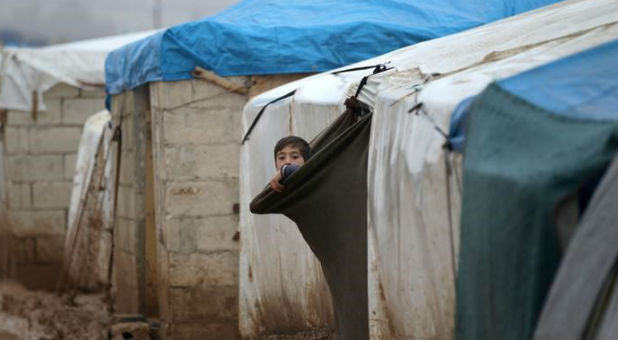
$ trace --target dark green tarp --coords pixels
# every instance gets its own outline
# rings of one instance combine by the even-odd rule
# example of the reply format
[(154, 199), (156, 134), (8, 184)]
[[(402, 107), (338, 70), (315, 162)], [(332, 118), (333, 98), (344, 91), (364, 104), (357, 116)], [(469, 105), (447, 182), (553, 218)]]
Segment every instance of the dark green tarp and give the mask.
[(618, 293), (616, 276), (618, 269), (618, 158), (615, 159), (596, 190), (579, 227), (570, 242), (555, 279), (540, 317), (534, 338), (539, 340), (552, 339), (618, 339)]
[(311, 142), (313, 157), (297, 171), (281, 183), (285, 185), (285, 190), (280, 194), (267, 188), (252, 200), (250, 207), (251, 212), (259, 214), (280, 213), (288, 217), (296, 223), (302, 235), (320, 262), (333, 299), (338, 336), (341, 339), (368, 339), (367, 262), (367, 162), (371, 115), (367, 114), (361, 118), (351, 110), (346, 110), (336, 121)]
[(461, 238), (457, 284), (456, 335), (457, 339), (531, 339), (538, 317), (561, 257), (554, 219), (554, 210), (558, 202), (590, 181), (601, 176), (616, 153), (618, 141), (618, 120), (589, 120), (556, 115), (531, 104), (507, 92), (494, 82), (481, 94), (473, 104), (467, 125), (467, 138), (463, 168), (463, 179)]

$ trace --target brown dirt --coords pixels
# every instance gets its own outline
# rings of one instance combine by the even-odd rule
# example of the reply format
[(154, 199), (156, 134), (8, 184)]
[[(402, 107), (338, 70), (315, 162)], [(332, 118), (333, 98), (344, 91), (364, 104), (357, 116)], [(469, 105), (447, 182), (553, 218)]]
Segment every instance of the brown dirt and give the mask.
[(38, 339), (42, 340), (53, 339), (107, 339), (109, 334), (110, 314), (102, 294), (80, 294), (72, 296), (67, 294), (61, 295), (48, 292), (28, 290), (14, 281), (0, 281), (0, 339)]
[(330, 331), (325, 329), (314, 329), (291, 334), (272, 334), (260, 337), (267, 340), (330, 340), (334, 338), (334, 334)]

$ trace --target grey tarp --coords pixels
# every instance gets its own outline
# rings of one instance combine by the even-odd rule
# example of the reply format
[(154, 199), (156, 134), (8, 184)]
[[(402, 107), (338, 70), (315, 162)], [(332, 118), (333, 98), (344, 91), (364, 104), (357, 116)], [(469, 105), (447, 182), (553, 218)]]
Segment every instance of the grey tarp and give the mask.
[(456, 329), (458, 339), (528, 339), (532, 337), (540, 312), (561, 258), (561, 252), (553, 216), (557, 203), (592, 180), (602, 175), (615, 155), (618, 145), (618, 125), (615, 119), (599, 120), (561, 116), (533, 105), (506, 91), (495, 83), (482, 92), (473, 105), (468, 123), (464, 164), (460, 252), (457, 282)]
[(308, 162), (283, 182), (285, 189), (281, 194), (267, 188), (251, 201), (251, 211), (258, 214), (279, 213), (283, 214), (295, 222), (304, 238), (321, 263), (333, 300), (339, 338), (344, 339), (368, 339), (367, 264), (367, 160), (371, 118), (370, 113), (362, 117), (348, 109), (311, 143), (313, 156)]
[(618, 212), (616, 205), (618, 194), (618, 158), (615, 159), (599, 185), (585, 213), (581, 223), (570, 242), (566, 253), (562, 261), (539, 320), (534, 338), (539, 340), (556, 339), (618, 339), (618, 293), (616, 276), (618, 267)]

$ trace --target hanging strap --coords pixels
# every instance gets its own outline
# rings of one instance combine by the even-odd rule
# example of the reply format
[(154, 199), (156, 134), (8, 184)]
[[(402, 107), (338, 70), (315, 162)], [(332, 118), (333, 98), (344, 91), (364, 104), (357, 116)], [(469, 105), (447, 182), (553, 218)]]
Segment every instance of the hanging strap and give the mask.
[[(266, 108), (270, 105), (286, 98), (293, 96), (297, 90), (296, 89), (268, 102), (262, 107), (254, 119), (242, 140), (241, 145), (245, 143), (248, 139), (250, 134), (253, 130), (263, 114)], [(370, 69), (374, 69), (372, 74), (383, 72), (387, 70), (392, 69), (392, 67), (388, 68), (384, 65), (386, 64), (379, 64), (367, 66), (353, 68), (337, 71), (329, 73), (335, 75), (337, 74), (356, 71)], [(358, 96), (362, 88), (366, 85), (367, 81), (368, 76), (363, 77), (360, 84), (354, 97)]]
[(290, 92), (289, 92), (284, 95), (272, 100), (262, 107), (253, 121), (251, 125), (245, 135), (241, 143), (242, 144), (244, 144), (248, 139), (249, 135), (252, 131), (261, 117), (265, 110), (269, 105), (294, 95), (297, 89), (294, 90)]

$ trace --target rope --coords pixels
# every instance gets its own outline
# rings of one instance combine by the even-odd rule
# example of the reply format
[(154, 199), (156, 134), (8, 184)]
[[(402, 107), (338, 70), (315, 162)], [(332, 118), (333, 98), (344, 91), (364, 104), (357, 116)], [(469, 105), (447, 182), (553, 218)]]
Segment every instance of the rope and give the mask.
[[(254, 119), (249, 128), (245, 134), (241, 142), (241, 145), (245, 143), (249, 139), (249, 135), (253, 130), (268, 106), (279, 101), (294, 95), (298, 89), (295, 89), (269, 102), (262, 107)], [(337, 74), (356, 71), (369, 69), (373, 69), (372, 75), (383, 72), (392, 68), (393, 67), (387, 68), (386, 64), (380, 64), (353, 68), (337, 71), (329, 73), (335, 75)], [(367, 79), (370, 75), (363, 77), (361, 81), (354, 97), (357, 97), (360, 92), (367, 82)]]

